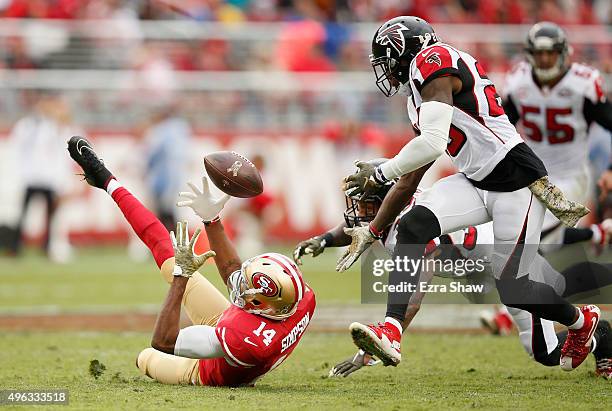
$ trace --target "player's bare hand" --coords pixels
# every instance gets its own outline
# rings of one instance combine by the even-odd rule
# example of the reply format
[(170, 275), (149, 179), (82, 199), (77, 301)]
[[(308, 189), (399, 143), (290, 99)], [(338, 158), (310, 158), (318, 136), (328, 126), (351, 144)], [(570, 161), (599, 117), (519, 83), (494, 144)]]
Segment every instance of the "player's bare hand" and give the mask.
[(373, 366), (378, 364), (381, 362), (378, 360), (374, 360), (373, 357), (362, 350), (359, 350), (354, 356), (347, 359), (339, 363), (331, 369), (329, 373), (329, 377), (340, 377), (338, 376), (346, 377), (351, 374), (357, 371), (365, 366)]
[(177, 222), (176, 232), (171, 232), (170, 234), (175, 255), (175, 265), (173, 273), (174, 276), (190, 277), (204, 264), (207, 259), (216, 255), (215, 251), (208, 251), (203, 254), (195, 254), (193, 248), (201, 232), (200, 228), (197, 229), (191, 239), (189, 238), (187, 221)]
[(342, 189), (348, 197), (360, 196), (360, 198), (364, 198), (378, 190), (381, 186), (374, 179), (374, 174), (376, 170), (375, 166), (369, 163), (358, 160), (354, 162), (358, 169), (358, 171), (344, 178), (343, 182)]
[(179, 201), (176, 203), (178, 207), (189, 207), (205, 222), (211, 221), (218, 217), (224, 206), (230, 198), (230, 196), (225, 194), (219, 198), (215, 198), (210, 191), (208, 179), (205, 175), (202, 179), (202, 190), (198, 187), (190, 182), (187, 183), (192, 191), (190, 192), (179, 192)]
[(312, 257), (316, 257), (321, 254), (324, 250), (326, 246), (326, 240), (321, 236), (316, 236), (304, 241), (303, 241), (298, 244), (294, 250), (293, 254), (293, 258), (297, 265), (302, 265), (301, 257), (308, 254), (312, 255)]
[(377, 238), (372, 233), (368, 225), (362, 226), (351, 228), (344, 228), (344, 232), (348, 235), (352, 237), (352, 241), (348, 248), (345, 251), (338, 261), (336, 271), (343, 272), (352, 266), (352, 265), (361, 255)]
[(600, 189), (600, 194), (599, 199), (601, 203), (604, 203), (607, 198), (608, 194), (612, 191), (612, 170), (606, 170), (601, 176), (598, 181), (598, 185)]

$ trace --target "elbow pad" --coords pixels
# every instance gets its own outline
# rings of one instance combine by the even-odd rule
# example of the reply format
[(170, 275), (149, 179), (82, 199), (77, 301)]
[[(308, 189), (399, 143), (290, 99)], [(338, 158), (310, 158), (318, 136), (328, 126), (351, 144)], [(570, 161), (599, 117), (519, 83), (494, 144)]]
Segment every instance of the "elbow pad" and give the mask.
[(381, 165), (377, 171), (377, 176), (386, 180), (390, 180), (399, 177), (417, 169), (437, 159), (446, 149), (448, 142), (448, 137), (453, 115), (453, 107), (445, 103), (434, 101), (423, 102), (420, 108), (419, 119), (419, 125), (421, 134), (413, 139), (406, 145), (402, 149), (394, 158)]

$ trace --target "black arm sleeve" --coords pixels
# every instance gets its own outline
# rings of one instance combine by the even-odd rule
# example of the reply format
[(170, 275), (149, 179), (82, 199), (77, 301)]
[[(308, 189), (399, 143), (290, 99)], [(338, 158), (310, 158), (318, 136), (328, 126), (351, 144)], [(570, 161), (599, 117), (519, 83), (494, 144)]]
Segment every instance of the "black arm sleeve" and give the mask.
[(506, 99), (503, 102), (503, 108), (511, 123), (511, 124), (516, 125), (518, 122), (520, 118), (519, 112), (510, 95), (508, 95)]
[(600, 102), (596, 104), (592, 103), (588, 98), (585, 98), (583, 112), (585, 118), (588, 124), (592, 123), (593, 121), (597, 123), (608, 130), (608, 131), (612, 131), (612, 103), (609, 101), (604, 102)]

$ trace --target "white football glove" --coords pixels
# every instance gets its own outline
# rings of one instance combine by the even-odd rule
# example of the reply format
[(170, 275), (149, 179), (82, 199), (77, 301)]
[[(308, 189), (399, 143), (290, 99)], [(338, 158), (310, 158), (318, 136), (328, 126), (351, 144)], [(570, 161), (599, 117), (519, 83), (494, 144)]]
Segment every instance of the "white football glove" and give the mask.
[(179, 207), (189, 207), (205, 222), (209, 222), (218, 217), (225, 204), (230, 198), (230, 196), (226, 194), (219, 198), (214, 198), (210, 191), (207, 177), (205, 175), (202, 179), (202, 190), (190, 182), (187, 183), (193, 192), (179, 192), (179, 198), (182, 199), (175, 204)]

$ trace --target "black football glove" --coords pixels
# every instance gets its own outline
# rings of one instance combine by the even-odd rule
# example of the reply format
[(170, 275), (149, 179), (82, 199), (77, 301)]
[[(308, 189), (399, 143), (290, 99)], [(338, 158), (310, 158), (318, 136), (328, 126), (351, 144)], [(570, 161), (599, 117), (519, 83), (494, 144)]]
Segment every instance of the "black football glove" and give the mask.
[(324, 250), (326, 246), (326, 241), (323, 236), (316, 236), (304, 241), (303, 241), (298, 244), (294, 250), (293, 254), (293, 258), (297, 265), (302, 265), (301, 257), (307, 254), (311, 254), (313, 258), (321, 254)]
[(365, 198), (374, 193), (381, 187), (381, 184), (376, 181), (374, 177), (375, 175), (376, 167), (369, 163), (361, 161), (356, 161), (355, 165), (360, 170), (344, 178), (342, 188), (346, 195), (350, 197), (360, 196), (361, 199)]
[(381, 362), (373, 359), (371, 355), (367, 354), (362, 350), (359, 350), (355, 356), (347, 359), (339, 363), (331, 369), (329, 373), (329, 377), (340, 376), (346, 377), (351, 374), (365, 366), (372, 366), (376, 365)]

